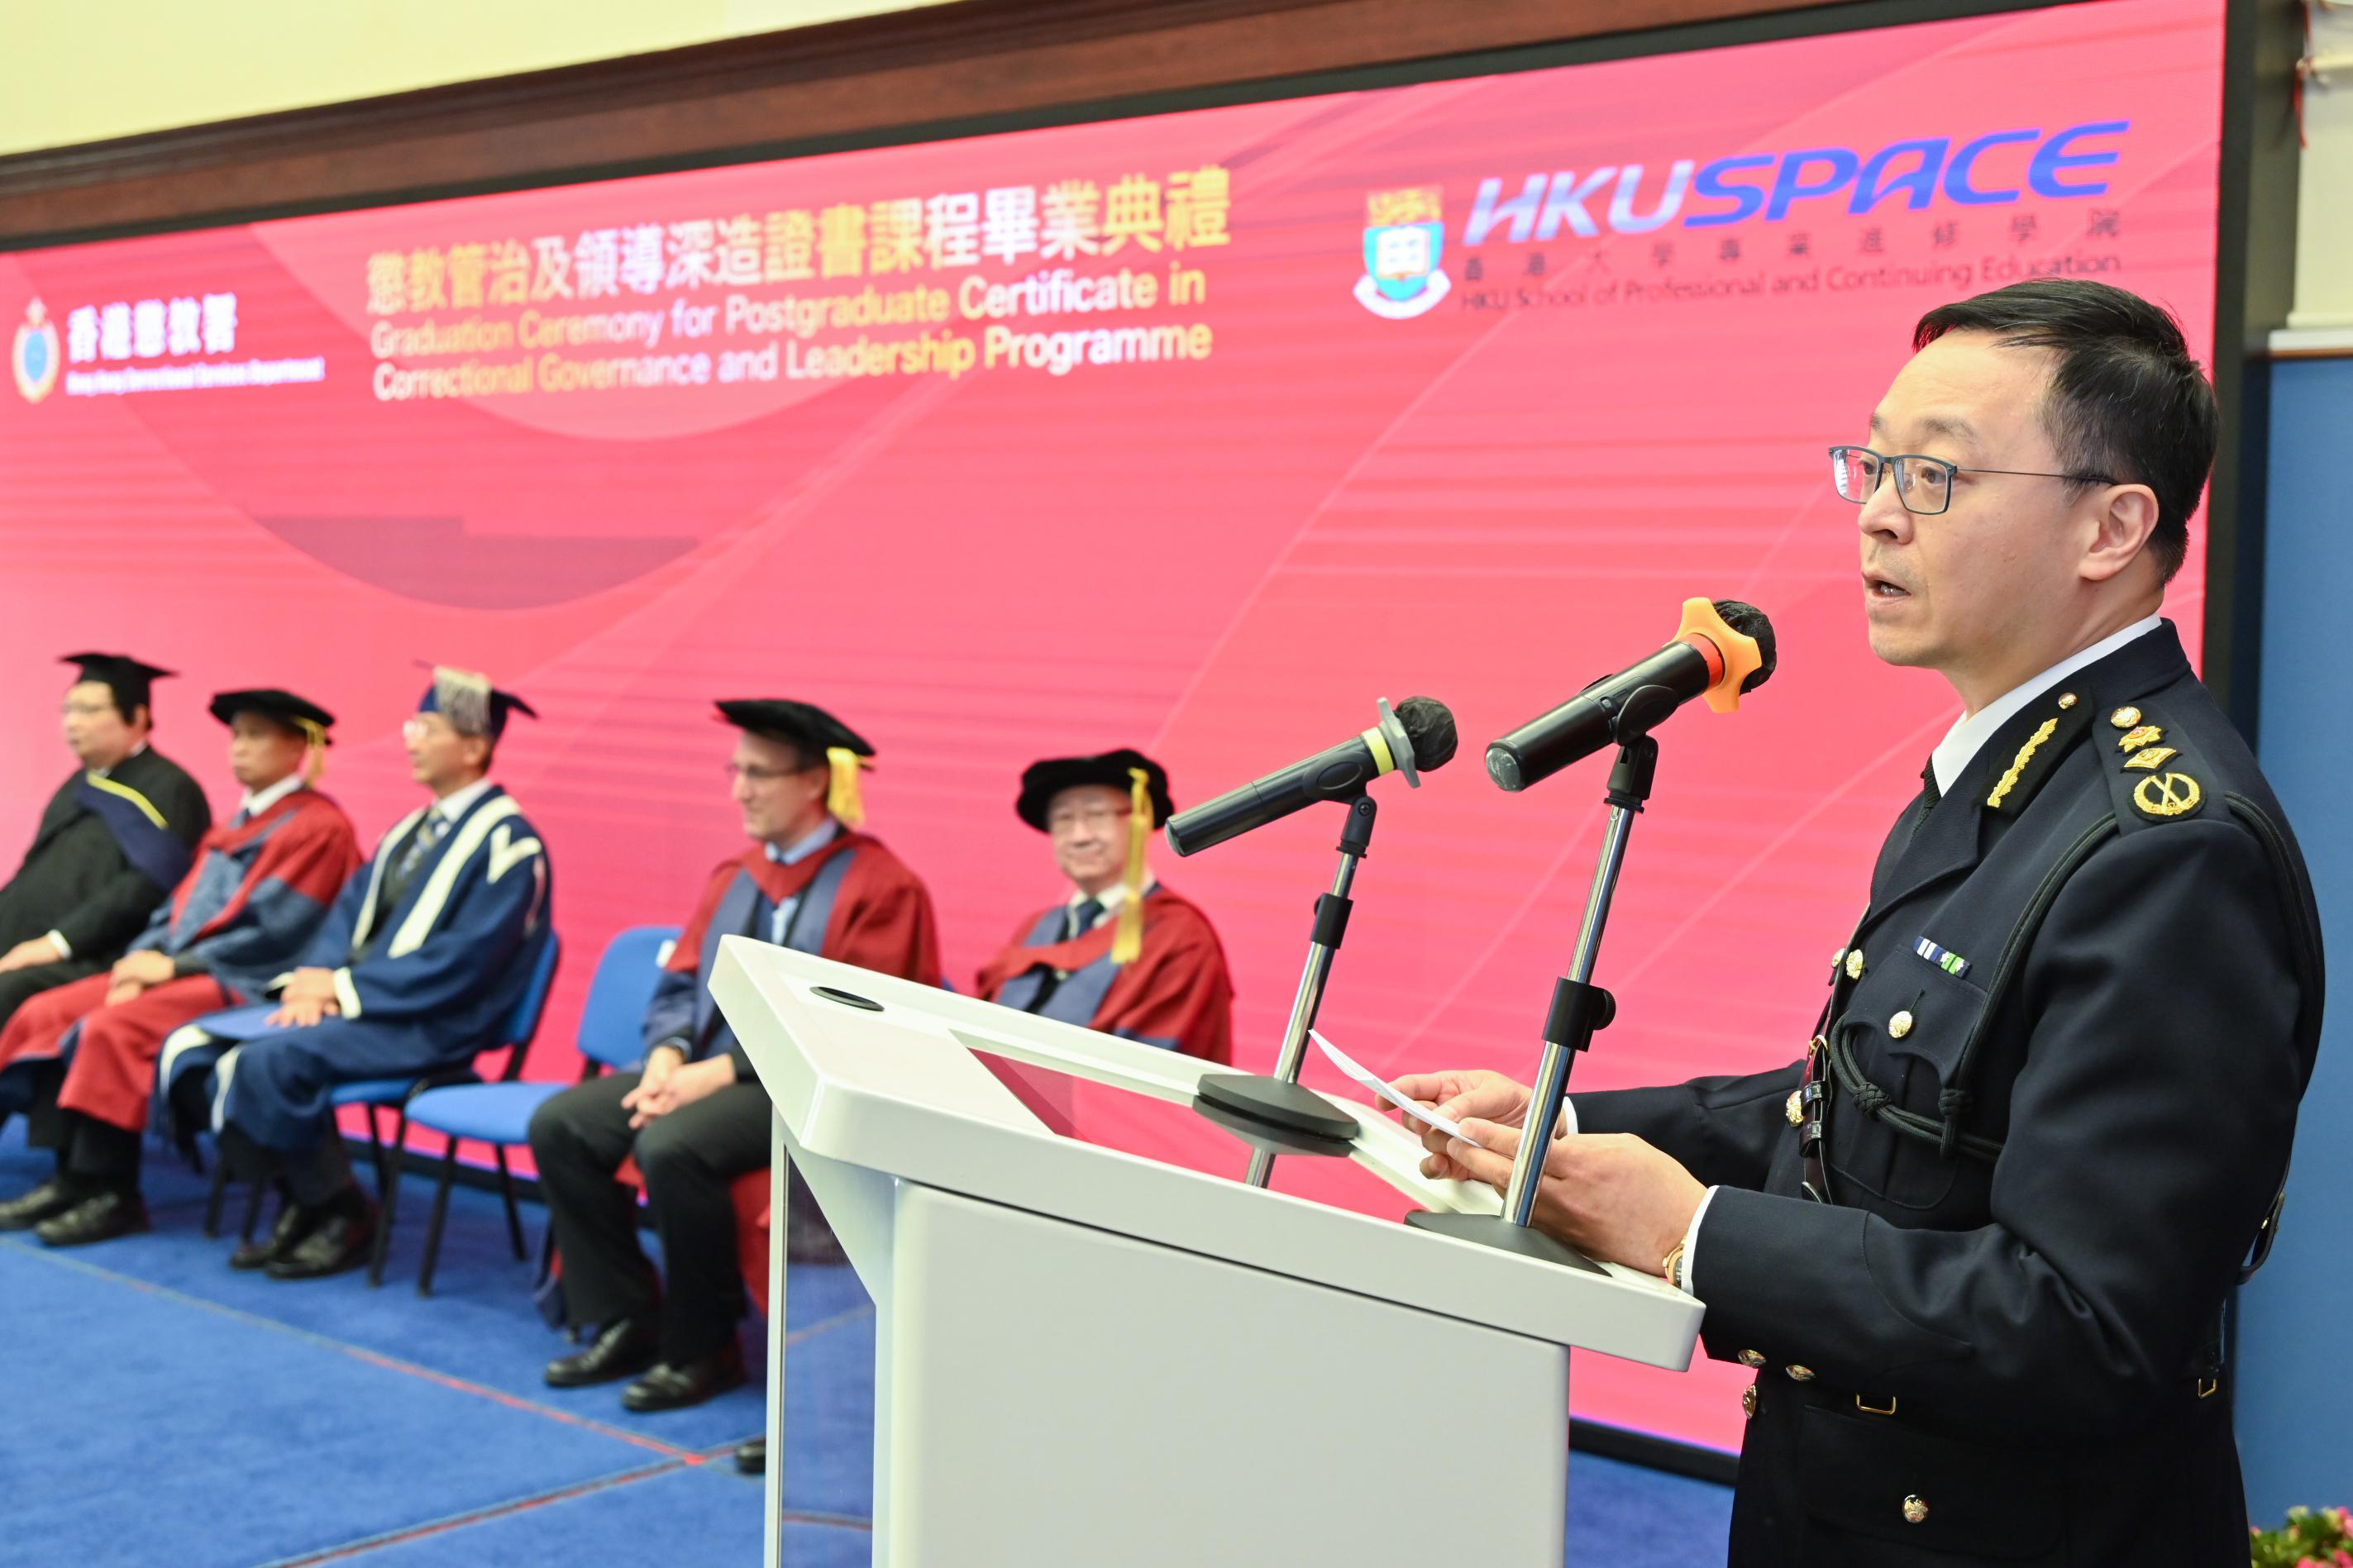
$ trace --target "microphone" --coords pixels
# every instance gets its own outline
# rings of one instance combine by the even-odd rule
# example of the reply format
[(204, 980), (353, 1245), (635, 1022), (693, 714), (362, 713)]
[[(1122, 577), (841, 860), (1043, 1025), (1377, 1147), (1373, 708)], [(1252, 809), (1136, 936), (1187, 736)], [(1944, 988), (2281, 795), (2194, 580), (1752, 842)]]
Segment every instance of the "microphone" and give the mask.
[(1385, 699), (1377, 702), (1377, 724), (1343, 743), (1168, 818), (1166, 830), (1168, 843), (1180, 858), (1209, 847), (1321, 801), (1354, 799), (1377, 776), (1393, 772), (1403, 774), (1409, 787), (1419, 787), (1419, 773), (1441, 767), (1456, 754), (1457, 736), (1453, 715), (1442, 702), (1415, 695), (1392, 710)]
[(1735, 711), (1741, 695), (1765, 683), (1776, 668), (1775, 638), (1768, 618), (1756, 607), (1737, 601), (1693, 598), (1684, 603), (1683, 622), (1674, 639), (1659, 651), (1585, 688), (1577, 697), (1491, 743), (1485, 755), (1489, 773), (1500, 789), (1522, 791), (1598, 750), (1637, 739), (1693, 697), (1703, 697), (1716, 711)]

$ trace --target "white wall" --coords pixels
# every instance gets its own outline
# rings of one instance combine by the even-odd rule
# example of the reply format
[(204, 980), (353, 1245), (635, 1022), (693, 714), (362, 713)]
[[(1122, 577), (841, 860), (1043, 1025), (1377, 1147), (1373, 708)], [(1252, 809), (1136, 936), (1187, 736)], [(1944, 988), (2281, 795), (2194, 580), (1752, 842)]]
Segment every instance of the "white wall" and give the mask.
[(2306, 144), (2303, 155), (2295, 310), (2289, 323), (2294, 330), (2353, 329), (2353, 4), (2341, 3), (2330, 9), (2314, 5), (2313, 54), (2344, 63), (2329, 73), (2328, 85), (2308, 81), (2304, 98)]

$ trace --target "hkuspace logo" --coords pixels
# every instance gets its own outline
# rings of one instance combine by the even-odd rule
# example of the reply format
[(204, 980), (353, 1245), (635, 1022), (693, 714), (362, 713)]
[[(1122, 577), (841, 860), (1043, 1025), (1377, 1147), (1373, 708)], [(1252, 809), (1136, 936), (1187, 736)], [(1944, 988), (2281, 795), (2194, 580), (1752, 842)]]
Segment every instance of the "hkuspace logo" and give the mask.
[[(2000, 130), (1969, 138), (1935, 137), (1897, 140), (1868, 153), (1840, 146), (1736, 155), (1701, 164), (1691, 159), (1674, 160), (1645, 208), (1645, 167), (1640, 163), (1527, 174), (1509, 195), (1504, 176), (1482, 178), (1461, 235), (1461, 246), (1553, 241), (1565, 226), (1577, 237), (1650, 233), (1678, 222), (1686, 228), (1721, 227), (1757, 218), (1776, 224), (1842, 197), (1845, 215), (1861, 216), (1900, 196), (1904, 210), (1921, 211), (1940, 202), (1963, 207), (2016, 204), (2028, 193), (2044, 199), (2081, 199), (2105, 195), (2109, 183), (2074, 173), (2117, 164), (2116, 141), (2131, 129), (2128, 120), (2074, 124), (2047, 134), (2040, 129)], [(1451, 284), (1440, 267), (1443, 227), (1436, 186), (1372, 194), (1364, 240), (1366, 272), (1356, 286), (1356, 297), (1369, 311), (1392, 320), (1422, 315), (1447, 295)]]
[(1369, 194), (1362, 249), (1366, 271), (1356, 285), (1355, 297), (1367, 310), (1389, 320), (1409, 319), (1425, 313), (1447, 296), (1452, 285), (1440, 266), (1444, 237), (1440, 187), (1423, 186)]
[(11, 361), (17, 389), (26, 401), (38, 404), (56, 385), (62, 356), (57, 330), (41, 300), (37, 298), (28, 302), (25, 321), (16, 328), (13, 340)]

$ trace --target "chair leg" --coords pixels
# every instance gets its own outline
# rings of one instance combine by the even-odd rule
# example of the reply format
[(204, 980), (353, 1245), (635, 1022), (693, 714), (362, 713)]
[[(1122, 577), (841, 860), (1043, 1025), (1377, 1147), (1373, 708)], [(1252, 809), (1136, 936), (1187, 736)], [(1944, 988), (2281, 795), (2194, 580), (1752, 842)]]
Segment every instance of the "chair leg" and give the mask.
[(364, 1107), (370, 1142), (372, 1163), (378, 1184), (378, 1202), (384, 1203), (390, 1184), (385, 1146), (381, 1137), (377, 1105), (370, 1104)]
[(447, 1141), (447, 1147), (438, 1177), (418, 1279), (417, 1291), (420, 1296), (429, 1295), (457, 1163), (459, 1139), (451, 1135)]
[(516, 1261), (526, 1261), (528, 1256), (513, 1184), (504, 1145), (492, 1144), (499, 1175), (512, 1252)]
[(220, 1233), (220, 1225), (225, 1203), (227, 1181), (227, 1161), (216, 1151), (208, 1198), (203, 1223), (203, 1235), (208, 1238), (216, 1238)]

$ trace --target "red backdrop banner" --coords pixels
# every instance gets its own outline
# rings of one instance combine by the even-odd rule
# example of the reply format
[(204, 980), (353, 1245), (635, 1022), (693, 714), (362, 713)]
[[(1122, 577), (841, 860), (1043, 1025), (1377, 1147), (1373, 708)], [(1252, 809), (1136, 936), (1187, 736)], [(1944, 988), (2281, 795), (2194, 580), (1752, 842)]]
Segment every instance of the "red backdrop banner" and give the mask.
[[(1598, 973), (1622, 1005), (1577, 1079), (1591, 1088), (1764, 1068), (1795, 1058), (1883, 832), (1956, 710), (1941, 681), (1875, 664), (1862, 637), (1854, 513), (1827, 485), (1825, 445), (1859, 438), (1925, 308), (2029, 275), (2101, 277), (2168, 303), (2200, 345), (2213, 337), (2221, 0), (2111, 1), (0, 256), (0, 310), (16, 393), (1, 392), (0, 837), (23, 838), (69, 760), (53, 738), (64, 651), (118, 647), (185, 672), (160, 689), (158, 743), (232, 803), (210, 690), (283, 683), (343, 716), (328, 784), (371, 837), (415, 803), (396, 734), (428, 659), (483, 668), (537, 704), (499, 759), (556, 861), (570, 963), (533, 1073), (561, 1077), (590, 954), (624, 924), (683, 918), (708, 869), (736, 845), (712, 698), (782, 694), (822, 702), (878, 744), (870, 825), (929, 880), (958, 984), (1059, 888), (1046, 844), (1012, 814), (1018, 772), (1034, 757), (1134, 744), (1165, 760), (1187, 805), (1365, 728), (1376, 696), (1436, 695), (1459, 715), (1465, 755), (1411, 798), (1393, 784), (1324, 1017), (1328, 1034), (1382, 1073), (1480, 1063), (1529, 1074), (1551, 979), (1567, 963), (1600, 822), (1598, 763), (1522, 796), (1499, 794), (1479, 770), (1483, 743), (1669, 637), (1690, 595), (1754, 601), (1779, 628), (1782, 672), (1735, 717), (1694, 710), (1672, 725)], [(1234, 963), (1240, 1062), (1271, 1061), (1337, 827), (1316, 813), (1157, 870), (1217, 921)], [(1574, 1392), (1580, 1415), (1724, 1447), (1738, 1441), (1737, 1377), (1719, 1367), (1683, 1379), (1588, 1358)], [(2195, 551), (2168, 603), (2195, 647), (2204, 575)], [(1293, 1161), (1285, 1185), (1368, 1201)]]

